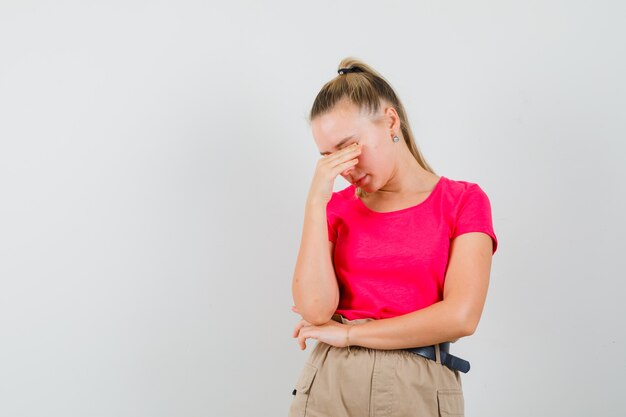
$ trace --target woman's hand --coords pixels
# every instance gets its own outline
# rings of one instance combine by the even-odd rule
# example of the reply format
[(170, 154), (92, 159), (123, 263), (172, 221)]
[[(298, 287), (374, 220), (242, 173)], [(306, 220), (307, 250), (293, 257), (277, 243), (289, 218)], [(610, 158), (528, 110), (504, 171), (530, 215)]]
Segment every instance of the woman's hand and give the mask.
[(342, 173), (345, 175), (359, 162), (356, 158), (361, 152), (362, 145), (358, 144), (353, 144), (338, 151), (324, 156), (318, 161), (313, 179), (310, 188), (307, 201), (317, 203), (327, 204), (330, 200), (332, 196), (334, 181), (337, 176)]
[[(310, 338), (338, 347), (346, 347), (348, 341), (347, 334), (349, 325), (346, 325), (333, 320), (319, 326), (313, 325), (302, 318), (294, 330), (292, 338), (297, 338), (301, 349), (302, 350), (306, 349), (306, 339)], [(299, 313), (295, 307), (292, 307), (292, 311)]]

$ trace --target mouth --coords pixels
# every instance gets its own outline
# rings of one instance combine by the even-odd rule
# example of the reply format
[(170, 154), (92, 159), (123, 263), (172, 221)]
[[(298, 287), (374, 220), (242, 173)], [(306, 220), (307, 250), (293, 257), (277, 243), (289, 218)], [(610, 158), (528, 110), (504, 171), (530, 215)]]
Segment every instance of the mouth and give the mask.
[(367, 175), (367, 174), (365, 175), (359, 179), (354, 182), (355, 187), (356, 186), (360, 186), (363, 181)]

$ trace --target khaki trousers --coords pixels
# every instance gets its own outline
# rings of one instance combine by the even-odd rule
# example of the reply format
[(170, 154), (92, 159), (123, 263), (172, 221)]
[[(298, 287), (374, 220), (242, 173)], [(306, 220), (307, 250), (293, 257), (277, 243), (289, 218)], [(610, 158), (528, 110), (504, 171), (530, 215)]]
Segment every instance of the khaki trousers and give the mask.
[[(453, 370), (441, 364), (439, 346), (436, 345), (437, 362), (404, 350), (380, 350), (357, 346), (346, 348), (340, 348), (318, 341), (305, 364), (298, 378), (293, 399), (289, 411), (289, 417), (436, 417), (449, 416), (462, 417), (464, 413), (464, 401), (459, 371)], [(345, 324), (359, 324), (373, 319), (349, 320), (336, 313), (332, 319)]]

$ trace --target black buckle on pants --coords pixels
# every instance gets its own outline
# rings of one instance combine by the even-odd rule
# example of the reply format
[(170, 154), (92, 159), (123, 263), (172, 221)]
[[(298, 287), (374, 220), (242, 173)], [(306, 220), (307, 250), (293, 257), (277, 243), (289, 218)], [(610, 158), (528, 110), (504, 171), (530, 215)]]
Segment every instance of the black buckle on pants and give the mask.
[[(470, 362), (455, 356), (449, 353), (450, 342), (439, 343), (440, 349), (440, 356), (442, 364), (454, 370), (457, 370), (464, 373), (468, 372), (470, 368)], [(413, 353), (427, 358), (436, 361), (436, 354), (434, 345), (414, 348), (407, 348), (406, 350)]]

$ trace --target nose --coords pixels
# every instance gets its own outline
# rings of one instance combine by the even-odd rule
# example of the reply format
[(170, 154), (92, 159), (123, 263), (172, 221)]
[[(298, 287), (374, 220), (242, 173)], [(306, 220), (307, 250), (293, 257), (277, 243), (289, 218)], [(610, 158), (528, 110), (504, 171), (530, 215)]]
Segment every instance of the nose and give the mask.
[[(341, 175), (346, 179), (351, 181), (349, 182), (352, 182), (348, 175), (354, 172), (354, 167), (350, 167), (348, 168), (342, 172), (341, 171)], [(355, 179), (356, 177), (354, 174), (352, 179)]]

